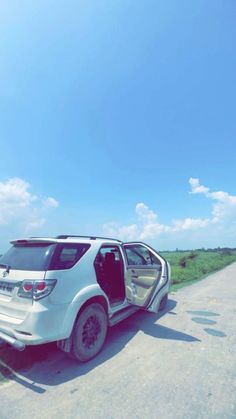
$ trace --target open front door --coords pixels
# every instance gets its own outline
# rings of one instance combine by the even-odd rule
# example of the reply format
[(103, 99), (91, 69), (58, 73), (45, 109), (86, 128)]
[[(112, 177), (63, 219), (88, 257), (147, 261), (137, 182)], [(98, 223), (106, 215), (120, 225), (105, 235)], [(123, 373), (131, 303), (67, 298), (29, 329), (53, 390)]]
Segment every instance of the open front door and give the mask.
[(166, 294), (168, 291), (169, 286), (168, 281), (168, 271), (165, 260), (146, 245), (139, 243), (128, 243), (123, 245), (123, 247), (126, 257), (125, 281), (126, 295), (127, 301), (131, 304), (138, 306), (141, 308), (145, 308), (150, 311), (157, 311), (159, 304), (158, 299), (163, 292), (163, 287), (166, 287)]

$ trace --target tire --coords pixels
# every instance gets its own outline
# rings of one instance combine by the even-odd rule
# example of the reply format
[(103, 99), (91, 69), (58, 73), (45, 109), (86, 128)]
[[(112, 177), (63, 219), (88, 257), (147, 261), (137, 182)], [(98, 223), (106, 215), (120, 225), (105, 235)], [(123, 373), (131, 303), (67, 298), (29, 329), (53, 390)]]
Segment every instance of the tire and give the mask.
[(165, 294), (160, 303), (159, 310), (160, 311), (164, 310), (166, 307), (168, 299), (168, 294)]
[(105, 341), (108, 327), (107, 316), (103, 306), (97, 303), (92, 303), (84, 309), (77, 319), (73, 332), (72, 339), (72, 343), (70, 353), (71, 357), (81, 362), (85, 362), (91, 359), (97, 355), (102, 348)]

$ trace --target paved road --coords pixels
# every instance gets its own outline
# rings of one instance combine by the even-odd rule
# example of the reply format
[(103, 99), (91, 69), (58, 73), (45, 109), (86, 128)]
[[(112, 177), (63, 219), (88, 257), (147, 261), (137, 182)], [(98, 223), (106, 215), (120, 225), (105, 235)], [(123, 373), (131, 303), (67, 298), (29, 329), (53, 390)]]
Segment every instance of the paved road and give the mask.
[[(167, 311), (162, 316), (143, 312), (139, 312), (110, 330), (105, 348), (97, 358), (87, 364), (79, 365), (69, 359), (52, 345), (47, 345), (36, 352), (36, 363), (30, 368), (13, 377), (12, 381), (1, 386), (0, 419), (43, 418), (115, 418), (141, 418), (188, 419), (203, 418), (226, 419), (236, 418), (236, 326), (235, 318), (236, 310), (236, 262), (225, 269), (192, 286), (183, 289), (170, 295)], [(16, 356), (21, 356), (23, 364), (27, 365), (27, 353), (17, 353)]]

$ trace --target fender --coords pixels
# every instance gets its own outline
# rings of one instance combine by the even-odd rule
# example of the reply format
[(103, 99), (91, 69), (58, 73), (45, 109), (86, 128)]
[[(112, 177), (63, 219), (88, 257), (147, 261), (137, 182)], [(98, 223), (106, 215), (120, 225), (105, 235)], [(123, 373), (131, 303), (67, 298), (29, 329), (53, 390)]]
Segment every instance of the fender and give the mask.
[(65, 337), (64, 339), (57, 342), (57, 346), (62, 350), (66, 352), (70, 352), (71, 342), (71, 338), (74, 325), (78, 314), (84, 304), (90, 299), (98, 297), (102, 297), (106, 303), (108, 308), (109, 313), (109, 301), (107, 296), (102, 290), (98, 284), (94, 284), (87, 287), (77, 294), (68, 307), (66, 314), (64, 318), (62, 326), (63, 334)]

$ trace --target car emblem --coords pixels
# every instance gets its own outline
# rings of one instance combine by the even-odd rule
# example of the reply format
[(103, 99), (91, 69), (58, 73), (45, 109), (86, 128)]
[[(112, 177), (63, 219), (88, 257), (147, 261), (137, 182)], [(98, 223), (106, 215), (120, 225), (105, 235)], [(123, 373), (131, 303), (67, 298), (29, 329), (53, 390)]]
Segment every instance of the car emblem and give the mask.
[(6, 271), (4, 271), (2, 272), (2, 276), (3, 278), (7, 277), (8, 273), (7, 269)]

